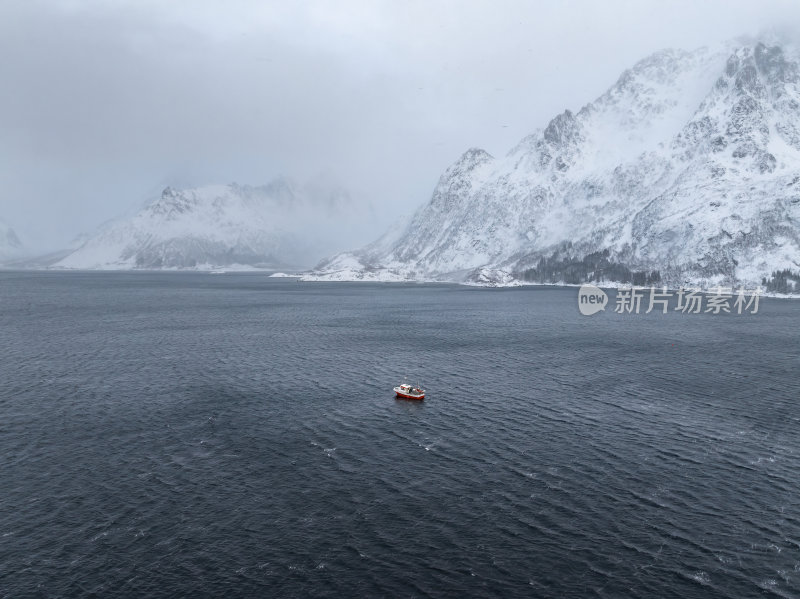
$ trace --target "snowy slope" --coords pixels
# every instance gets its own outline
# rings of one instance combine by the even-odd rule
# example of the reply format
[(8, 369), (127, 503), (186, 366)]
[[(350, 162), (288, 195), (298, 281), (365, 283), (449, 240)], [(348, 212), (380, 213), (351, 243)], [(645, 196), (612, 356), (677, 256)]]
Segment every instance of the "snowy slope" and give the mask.
[(335, 256), (321, 263), (308, 278), (401, 280), (408, 279), (485, 280), (493, 270), (501, 278), (528, 276), (544, 257), (553, 262), (577, 261), (601, 251), (610, 261), (634, 270), (659, 271), (665, 283), (738, 281), (753, 285), (776, 269), (800, 269), (800, 75), (797, 52), (789, 48), (756, 43), (687, 52), (674, 50), (658, 52), (628, 69), (606, 93), (574, 114), (568, 110), (522, 141), (504, 157), (496, 158), (479, 149), (470, 149), (442, 175), (431, 197), (392, 244), (376, 243), (359, 250)]
[(350, 217), (358, 209), (345, 191), (313, 184), (301, 186), (285, 177), (264, 186), (254, 187), (232, 184), (181, 190), (167, 188), (158, 199), (133, 216), (111, 223), (53, 266), (62, 268), (105, 269), (215, 268), (234, 265), (270, 268), (295, 268), (312, 264), (326, 253), (345, 247), (363, 224)]

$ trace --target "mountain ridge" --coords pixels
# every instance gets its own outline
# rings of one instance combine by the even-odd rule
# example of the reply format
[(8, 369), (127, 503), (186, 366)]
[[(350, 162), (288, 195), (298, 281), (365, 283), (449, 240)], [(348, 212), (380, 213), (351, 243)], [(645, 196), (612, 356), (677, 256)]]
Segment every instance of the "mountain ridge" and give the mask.
[(420, 208), (408, 226), (389, 247), (372, 245), (323, 260), (306, 278), (321, 280), (486, 280), (488, 272), (496, 271), (498, 280), (529, 280), (542, 260), (579, 262), (597, 253), (608, 252), (607, 261), (631, 272), (658, 272), (664, 284), (760, 283), (775, 270), (800, 268), (800, 70), (796, 50), (756, 43), (692, 51), (662, 50), (628, 68), (606, 92), (576, 112), (564, 110), (542, 128), (525, 137), (502, 158), (495, 158), (479, 148), (470, 148), (441, 175), (429, 202)]
[[(358, 232), (370, 218), (370, 207), (357, 204), (344, 189), (315, 182), (301, 184), (287, 177), (280, 177), (260, 187), (234, 183), (185, 189), (165, 188), (162, 194), (131, 216), (110, 222), (85, 240), (73, 251), (57, 260), (51, 267), (70, 269), (212, 269), (224, 267), (246, 267), (270, 269), (293, 269), (306, 267), (333, 248), (341, 247), (343, 234)], [(363, 220), (346, 218), (360, 206)]]

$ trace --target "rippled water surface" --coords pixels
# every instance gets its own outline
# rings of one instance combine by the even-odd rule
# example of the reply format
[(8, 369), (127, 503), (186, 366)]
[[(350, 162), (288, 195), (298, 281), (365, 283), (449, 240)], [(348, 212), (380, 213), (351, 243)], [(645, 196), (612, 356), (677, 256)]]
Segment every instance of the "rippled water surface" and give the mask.
[[(425, 597), (800, 597), (800, 301), (762, 300), (759, 314), (743, 316), (578, 314), (575, 289), (537, 288), (494, 290), (442, 285), (301, 283), (256, 275), (20, 273), (0, 273), (0, 461), (0, 596), (202, 597), (209, 596)], [(390, 390), (406, 375), (429, 389), (425, 403), (397, 401)]]

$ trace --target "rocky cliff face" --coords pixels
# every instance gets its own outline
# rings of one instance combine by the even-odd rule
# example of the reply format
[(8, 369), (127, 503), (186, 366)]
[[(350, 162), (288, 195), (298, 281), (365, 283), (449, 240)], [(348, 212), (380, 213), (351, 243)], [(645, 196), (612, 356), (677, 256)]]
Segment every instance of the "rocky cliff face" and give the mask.
[[(800, 268), (800, 69), (796, 52), (786, 47), (758, 43), (691, 52), (671, 50), (655, 53), (626, 71), (606, 93), (576, 113), (567, 110), (524, 139), (503, 158), (495, 158), (480, 149), (471, 149), (443, 173), (428, 204), (422, 207), (404, 230), (359, 250), (332, 257), (319, 265), (310, 278), (403, 280), (407, 279), (484, 280), (497, 270), (499, 279), (541, 279), (543, 263), (567, 265), (602, 255), (607, 273), (658, 271), (663, 284), (758, 283), (775, 270)], [(588, 278), (606, 278), (588, 267), (583, 274)]]

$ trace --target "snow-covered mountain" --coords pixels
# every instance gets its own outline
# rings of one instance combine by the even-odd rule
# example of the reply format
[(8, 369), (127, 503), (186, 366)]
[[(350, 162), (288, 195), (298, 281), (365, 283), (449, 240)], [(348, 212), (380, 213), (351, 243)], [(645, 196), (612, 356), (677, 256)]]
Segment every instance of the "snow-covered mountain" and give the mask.
[(279, 178), (265, 186), (255, 187), (232, 184), (180, 190), (166, 188), (160, 197), (131, 217), (110, 223), (85, 241), (74, 251), (52, 266), (63, 268), (88, 269), (108, 269), (215, 268), (237, 265), (268, 268), (298, 268), (314, 264), (321, 256), (347, 247), (354, 237), (364, 238), (363, 228), (369, 219), (369, 210), (358, 204), (342, 189), (317, 182), (301, 185), (287, 178)]
[(420, 209), (407, 227), (360, 250), (337, 255), (320, 263), (308, 278), (405, 280), (410, 279), (473, 280), (478, 282), (616, 280), (635, 277), (670, 284), (759, 283), (777, 269), (800, 270), (800, 69), (797, 52), (788, 46), (743, 43), (695, 51), (665, 50), (652, 55), (625, 72), (608, 91), (576, 113), (567, 110), (524, 139), (505, 156), (497, 159), (479, 148), (470, 149), (442, 174), (429, 202)]

